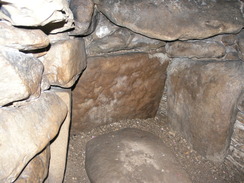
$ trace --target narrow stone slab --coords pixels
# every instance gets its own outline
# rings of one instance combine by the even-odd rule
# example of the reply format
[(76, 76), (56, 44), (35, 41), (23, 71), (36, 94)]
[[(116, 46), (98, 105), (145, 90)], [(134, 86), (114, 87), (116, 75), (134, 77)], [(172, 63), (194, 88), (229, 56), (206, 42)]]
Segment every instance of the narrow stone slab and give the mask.
[(168, 69), (167, 87), (168, 117), (171, 127), (182, 134), (193, 146), (201, 155), (205, 156), (209, 159), (215, 161), (222, 161), (227, 154), (229, 146), (234, 122), (237, 110), (237, 102), (243, 90), (244, 82), (244, 62), (240, 61), (215, 61), (211, 60), (205, 61), (200, 61), (185, 59), (174, 59)]
[(122, 26), (126, 27), (134, 31), (152, 38), (155, 38), (163, 40), (176, 40), (201, 39), (224, 33), (231, 33), (240, 31), (244, 25), (244, 19), (241, 10), (241, 2), (237, 0), (228, 1), (218, 0), (200, 0), (196, 1), (190, 0), (112, 0), (93, 0), (99, 10), (107, 17), (116, 24)]
[(167, 43), (166, 47), (166, 51), (169, 57), (177, 57), (196, 58), (218, 58), (223, 57), (226, 53), (226, 51), (224, 45), (219, 42), (213, 42), (215, 41), (210, 42), (208, 41), (204, 41), (200, 40), (202, 41), (183, 42), (178, 41), (169, 43)]
[(117, 183), (168, 183), (190, 183), (191, 181), (184, 169), (180, 166), (175, 157), (171, 152), (159, 138), (148, 132), (139, 130), (139, 129), (129, 128), (113, 132), (96, 137), (88, 142), (86, 148), (86, 170), (89, 178), (92, 183), (106, 183), (110, 182)]

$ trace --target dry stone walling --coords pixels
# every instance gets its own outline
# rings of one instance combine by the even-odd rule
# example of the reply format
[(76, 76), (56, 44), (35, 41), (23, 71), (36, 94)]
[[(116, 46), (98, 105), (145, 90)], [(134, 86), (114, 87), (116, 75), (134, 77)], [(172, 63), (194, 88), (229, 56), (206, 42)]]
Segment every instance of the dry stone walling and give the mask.
[(229, 1), (219, 0), (194, 0), (170, 1), (152, 0), (148, 1), (136, 0), (131, 1), (119, 0), (112, 1), (108, 0), (58, 0), (54, 1), (40, 0), (31, 3), (27, 0), (1, 0), (0, 5), (0, 148), (0, 182), (62, 182), (64, 172), (69, 131), (71, 110), (71, 87), (75, 88), (73, 94), (73, 126), (78, 130), (88, 130), (97, 126), (117, 120), (131, 118), (146, 118), (153, 117), (156, 113), (164, 88), (167, 88), (168, 108), (168, 117), (171, 127), (183, 135), (200, 154), (214, 161), (222, 161), (229, 153), (228, 158), (240, 168), (244, 167), (244, 151), (242, 138), (244, 134), (243, 112), (244, 34), (243, 2), (238, 0)]

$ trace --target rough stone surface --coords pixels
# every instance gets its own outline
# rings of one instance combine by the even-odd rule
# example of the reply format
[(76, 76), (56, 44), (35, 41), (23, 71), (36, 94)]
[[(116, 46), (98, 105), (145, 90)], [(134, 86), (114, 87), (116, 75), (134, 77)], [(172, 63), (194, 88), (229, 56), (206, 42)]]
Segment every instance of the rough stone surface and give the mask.
[(82, 75), (73, 92), (73, 103), (72, 126), (75, 130), (84, 131), (100, 125), (118, 120), (124, 119), (145, 118), (154, 117), (157, 111), (164, 86), (166, 71), (169, 59), (164, 54), (149, 55), (145, 53), (128, 53), (123, 55), (123, 54), (114, 56), (102, 57), (92, 57), (88, 59), (88, 64), (87, 68)]
[(51, 92), (44, 92), (38, 99), (31, 102), (27, 102), (23, 104), (17, 105), (10, 107), (4, 107), (0, 109), (0, 145), (0, 182), (13, 182), (28, 162), (38, 153), (43, 150), (46, 146), (57, 134), (61, 125), (65, 118), (67, 114), (67, 108), (65, 104), (58, 96)]
[(51, 85), (59, 86), (63, 87), (67, 87), (67, 88), (72, 86), (78, 78), (81, 73), (86, 66), (86, 55), (84, 42), (82, 38), (73, 38), (75, 39), (62, 40), (57, 42), (53, 44), (47, 54), (41, 59), (44, 66), (45, 67), (44, 74), (48, 79)]
[(146, 183), (150, 182), (157, 183), (171, 183), (176, 182), (187, 183), (191, 182), (187, 174), (182, 167), (181, 167), (172, 153), (159, 138), (148, 132), (146, 132), (138, 129), (129, 128), (109, 133), (104, 135), (98, 136), (87, 143), (86, 148), (86, 171), (91, 182), (96, 183), (106, 183), (110, 182), (123, 183), (138, 183), (136, 182)]
[(100, 13), (99, 16), (98, 24), (94, 32), (90, 35), (85, 38), (86, 43), (86, 47), (88, 55), (95, 55), (123, 50), (129, 50), (134, 49), (142, 51), (146, 51), (154, 49), (156, 49), (165, 45), (166, 44), (162, 41), (154, 39), (151, 39), (142, 35), (138, 34), (135, 33), (126, 28), (122, 28), (115, 25), (108, 20), (105, 16)]
[(14, 183), (43, 183), (48, 174), (49, 161), (50, 157), (50, 149), (48, 145), (47, 148), (39, 154), (34, 157), (28, 164), (18, 178)]
[(32, 95), (39, 95), (42, 76), (43, 70), (43, 66), (41, 62), (33, 57), (24, 54), (14, 49), (4, 47), (0, 47), (0, 79), (1, 77), (0, 84), (0, 106), (2, 106), (18, 100), (26, 99)]
[(0, 18), (9, 21), (12, 25), (19, 26), (29, 26), (33, 27), (44, 26), (48, 24), (49, 33), (50, 32), (54, 33), (67, 30), (73, 27), (73, 15), (69, 7), (67, 0), (57, 0), (53, 1), (53, 0), (49, 1), (43, 0), (35, 0), (35, 3), (30, 3), (29, 0), (4, 0), (2, 4), (0, 1), (1, 6), (0, 11)]
[(196, 58), (218, 58), (223, 57), (226, 53), (225, 47), (221, 43), (215, 42), (199, 41), (183, 42), (177, 41), (175, 42), (167, 43), (166, 48), (166, 52), (169, 57), (177, 57)]
[(71, 105), (71, 90), (69, 89), (64, 89), (52, 88), (52, 91), (56, 93), (64, 102), (67, 105), (68, 109), (68, 113), (61, 127), (57, 137), (53, 141), (50, 146), (51, 154), (48, 177), (45, 183), (62, 183), (63, 181), (64, 174), (66, 165), (67, 154), (68, 144), (69, 133), (70, 125)]
[(172, 128), (180, 132), (192, 144), (194, 149), (198, 151), (202, 155), (214, 161), (222, 161), (226, 155), (229, 147), (231, 135), (236, 113), (236, 108), (237, 100), (243, 89), (244, 69), (244, 64), (240, 61), (199, 61), (178, 59), (174, 59), (168, 70), (167, 88), (168, 104), (168, 118)]
[(0, 22), (0, 45), (2, 45), (13, 48), (21, 50), (34, 50), (43, 48), (48, 46), (49, 44), (49, 40), (47, 35), (42, 31), (38, 29), (30, 29), (16, 28), (10, 25), (6, 22)]
[(238, 34), (237, 38), (238, 36), (237, 42), (239, 50), (239, 54), (240, 60), (241, 58), (244, 62), (244, 31), (242, 31)]
[[(94, 8), (94, 4), (92, 0), (70, 0), (70, 8), (74, 16), (75, 24), (75, 30), (72, 31), (68, 34), (73, 35), (85, 35), (89, 34), (93, 31), (94, 31), (95, 26), (94, 25), (96, 19), (95, 18), (96, 12), (95, 14)], [(95, 19), (93, 22), (92, 20), (94, 19)]]
[(115, 1), (107, 0), (94, 0), (95, 3), (100, 11), (105, 14), (108, 18), (116, 24), (126, 27), (134, 31), (149, 37), (165, 40), (174, 40), (178, 39), (182, 40), (193, 39), (201, 39), (223, 33), (231, 33), (240, 31), (244, 24), (244, 20), (241, 11), (241, 2), (237, 0), (230, 1), (216, 0), (217, 1), (209, 0), (202, 0), (196, 1), (190, 0), (180, 0), (182, 1), (174, 0), (167, 0), (163, 1), (159, 0), (151, 0), (147, 1), (137, 0), (113, 0)]

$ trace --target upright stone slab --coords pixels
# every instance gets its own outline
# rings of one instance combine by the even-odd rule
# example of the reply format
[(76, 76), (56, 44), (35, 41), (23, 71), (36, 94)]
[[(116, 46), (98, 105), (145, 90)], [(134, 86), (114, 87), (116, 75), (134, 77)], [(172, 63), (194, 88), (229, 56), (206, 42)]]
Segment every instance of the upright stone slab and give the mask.
[(197, 0), (199, 1), (191, 0), (112, 0), (94, 0), (97, 7), (103, 14), (116, 24), (122, 26), (126, 27), (134, 31), (152, 38), (164, 40), (176, 40), (201, 39), (210, 37), (214, 35), (226, 33), (236, 33), (242, 29), (244, 25), (244, 20), (241, 8), (241, 2), (237, 0), (228, 1), (220, 0)]
[(67, 156), (68, 145), (69, 133), (70, 126), (71, 106), (71, 89), (52, 88), (52, 91), (56, 93), (64, 102), (67, 105), (68, 109), (68, 113), (63, 123), (57, 136), (54, 140), (50, 145), (51, 156), (50, 161), (48, 177), (45, 183), (62, 183), (63, 181), (65, 171)]
[(226, 155), (230, 144), (230, 140), (236, 115), (236, 104), (244, 85), (244, 63), (241, 61), (198, 61), (182, 59), (174, 59), (168, 70), (167, 88), (168, 104), (168, 114), (169, 122), (172, 128), (180, 132), (192, 144), (194, 149), (209, 159), (216, 161), (222, 161)]
[(137, 129), (129, 128), (99, 136), (89, 141), (86, 146), (86, 157), (85, 164), (87, 173), (89, 178), (92, 183), (107, 183), (111, 182), (122, 183), (178, 183), (191, 183), (189, 177), (183, 168), (180, 166), (175, 157), (170, 150), (159, 138), (148, 132)]
[(126, 53), (126, 54), (106, 56), (96, 57), (90, 57), (88, 60), (88, 66), (80, 78), (73, 92), (73, 103), (72, 126), (75, 131), (87, 130), (103, 124), (112, 122), (123, 119), (146, 118), (154, 117), (157, 111), (164, 86), (166, 75), (166, 67), (167, 69), (169, 59), (163, 54), (149, 55), (145, 53)]

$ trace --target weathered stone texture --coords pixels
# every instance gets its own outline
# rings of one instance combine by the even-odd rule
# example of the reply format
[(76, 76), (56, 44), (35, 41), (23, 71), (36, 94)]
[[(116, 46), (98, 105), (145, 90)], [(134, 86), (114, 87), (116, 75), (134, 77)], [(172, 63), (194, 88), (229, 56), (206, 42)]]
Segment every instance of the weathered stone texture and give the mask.
[(4, 0), (4, 3), (1, 3), (0, 15), (0, 19), (2, 19), (11, 22), (12, 25), (19, 26), (28, 26), (33, 27), (44, 26), (48, 24), (50, 30), (48, 31), (54, 33), (64, 31), (73, 28), (73, 15), (70, 9), (69, 9), (67, 0), (57, 0), (53, 1), (39, 0), (35, 0), (35, 3), (32, 3), (28, 0)]
[(43, 150), (46, 146), (57, 134), (61, 125), (65, 118), (67, 113), (67, 108), (65, 104), (58, 96), (51, 92), (44, 92), (38, 99), (30, 102), (27, 102), (18, 106), (4, 107), (0, 109), (0, 145), (0, 182), (13, 182), (28, 162), (38, 153)]
[(73, 104), (72, 127), (76, 130), (87, 130), (105, 123), (107, 123), (122, 119), (145, 118), (154, 117), (157, 111), (160, 99), (163, 91), (166, 74), (166, 70), (169, 60), (164, 54), (149, 55), (145, 53), (126, 53), (128, 54), (115, 55), (117, 56), (92, 57), (88, 59), (88, 65), (82, 76), (76, 86), (73, 92)]
[(159, 138), (148, 132), (129, 128), (99, 136), (89, 141), (86, 146), (86, 171), (91, 182), (96, 183), (106, 183), (110, 182), (127, 183), (136, 183), (140, 182), (145, 183), (174, 183), (178, 182), (185, 183), (190, 183), (191, 181), (185, 170), (181, 167), (172, 153)]
[(183, 42), (177, 41), (175, 42), (167, 43), (166, 48), (166, 52), (169, 57), (177, 57), (196, 58), (218, 58), (223, 57), (226, 53), (225, 47), (221, 43), (215, 42), (199, 41)]
[(237, 107), (239, 110), (237, 114), (236, 119), (233, 130), (233, 134), (231, 138), (230, 152), (227, 158), (229, 160), (237, 167), (242, 171), (244, 172), (244, 93), (242, 93), (242, 94), (237, 105)]
[(242, 61), (199, 61), (178, 59), (174, 59), (168, 70), (167, 88), (168, 104), (168, 116), (171, 127), (183, 134), (184, 137), (192, 144), (194, 149), (198, 151), (202, 155), (210, 159), (216, 161), (221, 161), (226, 155), (229, 147), (231, 135), (236, 113), (236, 108), (237, 100), (244, 86), (244, 65)]
[(48, 145), (47, 148), (39, 154), (36, 155), (28, 164), (18, 178), (14, 183), (43, 183), (46, 178), (48, 174), (48, 170), (50, 157), (50, 149)]
[(239, 56), (244, 62), (244, 31), (243, 30), (238, 34), (237, 38), (238, 36), (237, 42), (239, 50)]
[(13, 48), (21, 50), (34, 50), (43, 48), (48, 46), (49, 44), (49, 40), (47, 35), (42, 31), (38, 29), (30, 29), (16, 28), (10, 25), (6, 22), (0, 22), (0, 45), (4, 45), (4, 46)]
[(94, 0), (95, 3), (100, 11), (116, 24), (122, 26), (126, 27), (134, 31), (152, 38), (155, 38), (163, 40), (176, 40), (201, 39), (210, 37), (218, 34), (238, 32), (244, 27), (244, 19), (241, 10), (241, 2), (237, 0), (229, 1), (218, 0), (214, 1), (210, 0), (202, 0), (198, 1), (188, 0), (164, 0), (166, 1), (158, 0), (150, 0), (146, 1), (138, 0), (113, 0), (115, 1), (107, 0)]
[(97, 55), (99, 54), (112, 52), (124, 50), (130, 50), (134, 49), (142, 51), (148, 51), (154, 49), (156, 49), (165, 45), (165, 42), (155, 39), (151, 39), (145, 36), (138, 34), (137, 34), (126, 28), (122, 28), (115, 25), (108, 20), (105, 16), (100, 13), (99, 16), (98, 24), (94, 32), (90, 35), (85, 38), (86, 42), (86, 47), (88, 55)]
[(66, 89), (52, 88), (52, 91), (56, 93), (64, 102), (67, 105), (68, 109), (68, 113), (63, 123), (57, 136), (54, 141), (50, 144), (51, 156), (48, 177), (45, 183), (53, 183), (57, 182), (58, 183), (62, 183), (65, 171), (66, 163), (66, 159), (68, 146), (68, 142), (70, 125), (71, 105), (71, 89)]
[(2, 106), (18, 100), (26, 99), (32, 95), (39, 95), (43, 70), (43, 66), (41, 62), (37, 59), (33, 57), (24, 54), (14, 49), (4, 47), (0, 47), (0, 79), (1, 77), (0, 84), (0, 106)]
[(90, 34), (93, 30), (94, 32), (95, 24), (95, 20), (96, 13), (94, 10), (94, 4), (92, 0), (70, 0), (70, 8), (74, 16), (75, 24), (75, 29), (68, 33), (71, 35), (85, 35)]
[(86, 66), (86, 56), (85, 47), (83, 39), (79, 38), (73, 38), (75, 39), (62, 40), (55, 43), (51, 45), (51, 47), (47, 54), (41, 59), (44, 66), (45, 67), (44, 74), (48, 79), (51, 85), (64, 87), (67, 88), (71, 87), (75, 82), (78, 78), (83, 70)]

